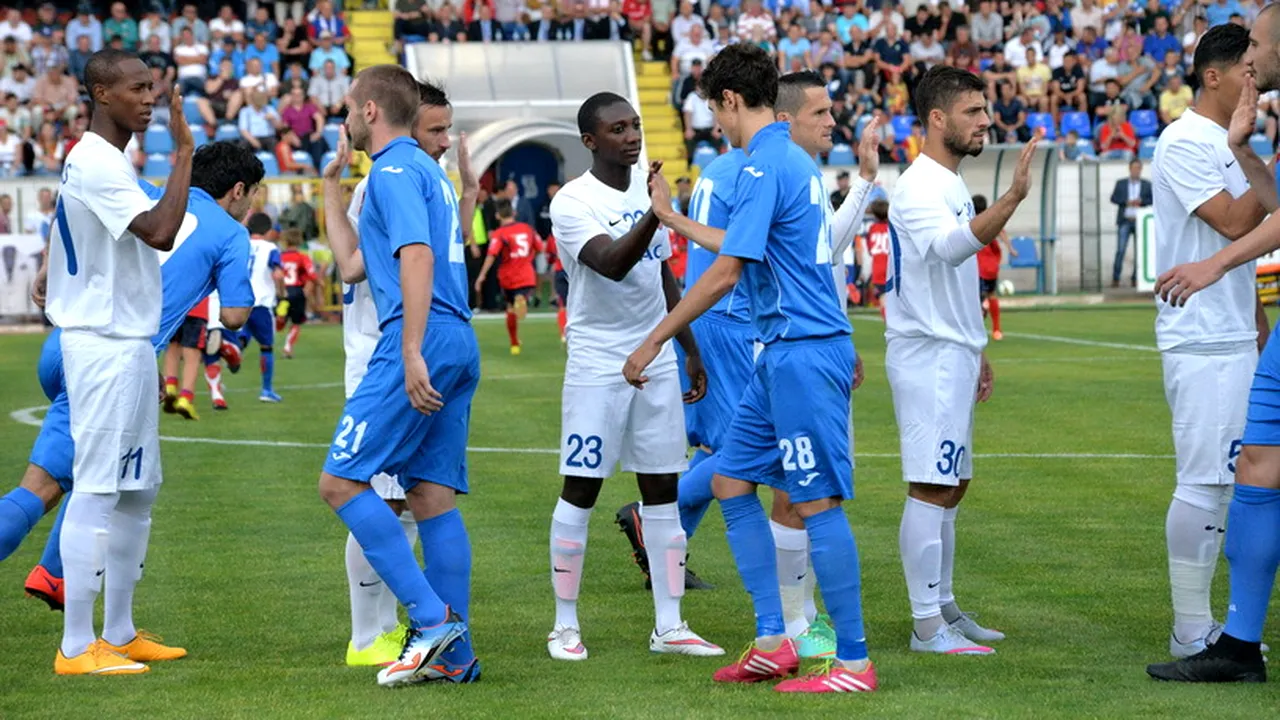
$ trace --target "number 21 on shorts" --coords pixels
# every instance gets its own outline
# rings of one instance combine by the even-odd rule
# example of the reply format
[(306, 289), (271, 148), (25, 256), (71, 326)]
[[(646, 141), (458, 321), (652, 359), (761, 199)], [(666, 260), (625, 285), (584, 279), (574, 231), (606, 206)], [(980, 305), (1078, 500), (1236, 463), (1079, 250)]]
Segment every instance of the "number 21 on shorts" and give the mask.
[[(333, 446), (342, 450), (351, 456), (358, 454), (368, 424), (366, 420), (356, 423), (352, 415), (345, 415), (340, 422), (340, 428), (333, 441)], [(335, 459), (340, 459), (336, 456), (340, 453), (334, 453)], [(354, 437), (348, 440), (354, 431)]]

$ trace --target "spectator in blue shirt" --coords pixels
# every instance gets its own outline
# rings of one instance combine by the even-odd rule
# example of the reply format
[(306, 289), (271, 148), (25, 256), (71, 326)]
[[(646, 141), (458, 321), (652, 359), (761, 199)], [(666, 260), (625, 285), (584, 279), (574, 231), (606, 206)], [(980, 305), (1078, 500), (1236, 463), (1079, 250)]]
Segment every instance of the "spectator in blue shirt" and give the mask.
[(255, 151), (270, 151), (274, 148), (277, 131), (282, 123), (276, 110), (266, 104), (266, 95), (260, 91), (254, 90), (249, 93), (250, 103), (239, 110), (237, 127), (241, 137), (253, 147)]
[(1204, 7), (1204, 13), (1208, 21), (1210, 28), (1229, 22), (1232, 15), (1244, 15), (1244, 10), (1238, 0), (1217, 0), (1217, 2)]
[(278, 25), (271, 19), (266, 3), (259, 3), (253, 18), (246, 22), (246, 36), (253, 41), (259, 34), (266, 35), (268, 42), (274, 42), (278, 36)]
[(804, 69), (807, 65), (807, 57), (811, 47), (809, 39), (803, 36), (803, 28), (797, 23), (791, 25), (787, 31), (787, 36), (779, 41), (777, 57), (780, 72), (784, 74), (792, 71), (794, 61), (799, 63), (799, 69)]
[(1168, 32), (1169, 27), (1167, 18), (1160, 16), (1155, 19), (1154, 31), (1145, 37), (1143, 43), (1143, 53), (1153, 58), (1163, 60), (1168, 52), (1173, 51), (1181, 55), (1181, 42)]
[(1091, 62), (1102, 58), (1108, 46), (1107, 41), (1103, 38), (1098, 36), (1096, 29), (1091, 26), (1083, 28), (1081, 40), (1077, 43), (1076, 53)]
[(79, 37), (87, 35), (90, 39), (90, 52), (97, 52), (103, 48), (104, 43), (102, 23), (93, 15), (93, 6), (81, 4), (74, 19), (68, 23), (66, 30), (66, 41), (68, 48), (74, 49), (79, 47)]
[(225, 58), (231, 60), (236, 77), (245, 75), (245, 53), (237, 47), (234, 40), (230, 37), (226, 37), (220, 46), (214, 49), (210, 55), (209, 62), (209, 75), (212, 76), (217, 74), (220, 63)]
[(254, 38), (253, 42), (244, 52), (245, 61), (256, 58), (260, 60), (263, 68), (272, 72), (280, 77), (280, 55), (278, 50), (273, 44), (269, 43), (268, 35), (264, 32), (259, 32)]
[(309, 69), (314, 72), (322, 69), (326, 61), (333, 61), (342, 74), (347, 75), (350, 67), (350, 60), (343, 49), (334, 45), (332, 33), (326, 30), (320, 33), (318, 40), (319, 45), (311, 53), (308, 65)]

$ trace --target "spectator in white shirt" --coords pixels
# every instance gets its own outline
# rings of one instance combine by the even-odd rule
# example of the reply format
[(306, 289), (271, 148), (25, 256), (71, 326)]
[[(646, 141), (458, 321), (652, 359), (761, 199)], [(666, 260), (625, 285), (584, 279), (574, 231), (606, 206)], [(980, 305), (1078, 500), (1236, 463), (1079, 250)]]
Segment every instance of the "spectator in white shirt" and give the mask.
[(670, 27), (675, 46), (688, 40), (691, 28), (696, 26), (705, 28), (704, 18), (694, 12), (693, 3), (688, 0), (683, 0), (679, 6), (679, 12), (671, 21)]
[(16, 9), (8, 9), (5, 21), (0, 24), (0, 37), (5, 37), (12, 36), (23, 46), (29, 45), (32, 39), (32, 30), (30, 26), (22, 20), (22, 16), (20, 10)]
[(227, 36), (243, 36), (245, 29), (244, 23), (237, 18), (231, 5), (223, 5), (220, 10), (219, 15), (209, 23), (209, 29), (212, 37), (216, 39)]
[(208, 71), (209, 51), (208, 46), (195, 42), (193, 29), (189, 26), (182, 28), (178, 43), (173, 50), (173, 58), (177, 68), (177, 78), (184, 96), (190, 94), (200, 94), (203, 90)]
[(27, 67), (23, 65), (17, 65), (10, 76), (0, 80), (0, 94), (11, 93), (15, 95), (21, 103), (28, 103), (31, 99), (35, 86), (35, 79), (31, 76)]
[(348, 91), (350, 84), (349, 77), (339, 74), (334, 61), (326, 61), (321, 73), (317, 73), (312, 76), (308, 90), (308, 96), (315, 105), (320, 108), (331, 118), (343, 116), (345, 111), (344, 98)]
[(15, 134), (9, 132), (8, 127), (0, 124), (0, 167), (5, 175), (12, 175), (16, 164), (20, 159), (21, 139)]
[(1005, 44), (1004, 55), (1007, 63), (1015, 69), (1027, 66), (1027, 49), (1034, 49), (1036, 61), (1040, 63), (1043, 59), (1043, 50), (1038, 42), (1034, 38), (1034, 27), (1027, 25), (1022, 28), (1019, 36), (1010, 40)]
[(915, 63), (923, 63), (926, 69), (931, 68), (935, 65), (942, 63), (945, 59), (945, 52), (942, 47), (935, 39), (933, 33), (927, 33), (912, 42), (910, 46), (910, 56)]
[(871, 13), (868, 19), (868, 37), (875, 38), (881, 37), (884, 33), (884, 25), (890, 22), (896, 26), (897, 33), (900, 37), (904, 30), (905, 18), (898, 10), (899, 3), (895, 0), (885, 0), (881, 10), (877, 10)]
[(691, 71), (691, 66), (694, 60), (700, 60), (704, 66), (716, 52), (713, 43), (706, 37), (703, 25), (695, 25), (690, 30), (689, 36), (685, 42), (677, 43), (673, 52), (671, 60), (671, 74), (673, 81), (677, 81)]
[(684, 135), (686, 146), (687, 158), (692, 161), (697, 145), (703, 142), (711, 143), (714, 147), (719, 145), (719, 135), (716, 128), (715, 116), (706, 99), (695, 92), (689, 94), (685, 99), (682, 110), (682, 117), (685, 128)]
[(1082, 0), (1079, 5), (1071, 9), (1069, 14), (1073, 30), (1077, 39), (1086, 27), (1094, 27), (1100, 35), (1104, 29), (1105, 23), (1105, 16), (1103, 10), (1095, 4), (1094, 0)]
[(745, 42), (753, 41), (755, 30), (759, 29), (762, 33), (763, 40), (773, 43), (777, 41), (777, 28), (773, 18), (764, 12), (760, 0), (748, 0), (746, 4), (747, 12), (739, 17), (736, 30), (739, 40)]
[(172, 38), (170, 25), (162, 16), (157, 6), (153, 5), (139, 24), (139, 41), (141, 46), (146, 46), (150, 37), (154, 35), (160, 37), (160, 47), (165, 52), (171, 52), (172, 46)]
[(263, 69), (261, 60), (255, 56), (247, 60), (245, 64), (245, 75), (240, 78), (240, 88), (247, 94), (255, 90), (263, 93), (268, 97), (276, 97), (279, 86), (279, 79), (274, 73)]

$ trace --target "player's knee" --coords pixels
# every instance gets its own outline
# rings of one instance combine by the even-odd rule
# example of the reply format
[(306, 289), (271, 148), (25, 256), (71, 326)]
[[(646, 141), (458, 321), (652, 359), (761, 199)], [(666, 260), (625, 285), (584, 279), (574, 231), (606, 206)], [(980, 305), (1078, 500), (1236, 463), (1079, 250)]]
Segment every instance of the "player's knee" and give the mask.
[(712, 479), (712, 489), (714, 497), (720, 501), (755, 493), (757, 487), (751, 483), (721, 475), (716, 473)]
[(456, 491), (451, 488), (428, 482), (418, 482), (406, 492), (406, 502), (417, 521), (427, 520), (444, 514), (456, 508)]
[(1242, 449), (1239, 457), (1236, 462), (1236, 484), (1275, 489), (1280, 489), (1280, 446), (1245, 445)]
[(774, 487), (773, 492), (773, 502), (770, 514), (771, 520), (783, 526), (795, 529), (804, 529), (804, 524), (802, 518), (792, 503), (787, 493)]
[(318, 485), (319, 495), (332, 509), (337, 510), (357, 495), (368, 489), (368, 485), (337, 477), (326, 473), (322, 473)]
[(950, 486), (936, 485), (924, 483), (910, 483), (908, 493), (910, 497), (923, 502), (941, 507), (950, 507), (953, 501), (956, 488)]
[(642, 502), (646, 505), (662, 505), (674, 503), (678, 500), (678, 476), (674, 473), (657, 475), (643, 474), (637, 474), (637, 483)]
[(566, 476), (564, 482), (561, 498), (573, 506), (584, 509), (594, 508), (603, 484), (602, 479)]
[(34, 464), (29, 464), (20, 483), (21, 487), (38, 496), (44, 504), (46, 513), (56, 506), (63, 495), (63, 491), (57, 481), (44, 469)]
[(792, 507), (797, 518), (801, 519), (798, 527), (803, 529), (804, 525), (803, 520), (829, 510), (840, 507), (842, 503), (842, 499), (838, 497), (828, 497), (794, 504)]
[(273, 349), (272, 345), (260, 345), (260, 354), (268, 354), (272, 353)]

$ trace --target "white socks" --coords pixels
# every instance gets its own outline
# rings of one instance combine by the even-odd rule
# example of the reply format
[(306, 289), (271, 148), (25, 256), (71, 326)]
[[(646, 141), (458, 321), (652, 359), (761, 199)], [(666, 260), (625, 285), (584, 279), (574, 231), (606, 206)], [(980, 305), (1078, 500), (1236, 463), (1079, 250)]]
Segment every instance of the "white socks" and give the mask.
[[(581, 583), (591, 508), (579, 508), (560, 498), (553, 513), (550, 541), (551, 571), (556, 598), (556, 625), (580, 629), (576, 608)], [(655, 576), (655, 595), (657, 595), (657, 584)], [(650, 534), (646, 525), (646, 535)]]
[(135, 587), (141, 578), (147, 550), (151, 525), (151, 509), (158, 492), (158, 487), (146, 490), (121, 492), (110, 521), (106, 564), (103, 639), (109, 644), (120, 646), (130, 642), (138, 635), (133, 622), (132, 610)]
[(1231, 495), (1231, 486), (1209, 486), (1179, 485), (1175, 490), (1166, 519), (1166, 537), (1169, 560), (1169, 571), (1174, 617), (1174, 635), (1181, 641), (1190, 642), (1207, 634), (1213, 622), (1210, 600), (1211, 586), (1224, 535), (1225, 511)]
[(809, 540), (806, 530), (790, 528), (770, 519), (770, 525), (775, 546), (778, 578), (786, 634), (794, 639), (807, 630), (811, 621), (806, 612), (806, 602), (812, 605), (812, 594), (806, 599), (805, 591), (814, 587), (811, 577), (808, 559)]
[(941, 616), (940, 587), (942, 581), (944, 508), (908, 496), (900, 528), (899, 544), (917, 636), (925, 641), (934, 636), (943, 623)]
[[(352, 627), (351, 642), (356, 650), (363, 650), (371, 645), (379, 635), (394, 630), (399, 623), (398, 606), (394, 596), (369, 563), (357, 541), (350, 533), (347, 539), (345, 556), (351, 606)], [(417, 525), (410, 512), (406, 511), (400, 515), (401, 525), (412, 548), (418, 541)]]
[(680, 606), (685, 590), (685, 563), (687, 551), (687, 538), (680, 523), (677, 503), (659, 505), (641, 505), (640, 512), (644, 532), (646, 552), (648, 558), (655, 610), (655, 631), (660, 635), (677, 628), (682, 624)]

